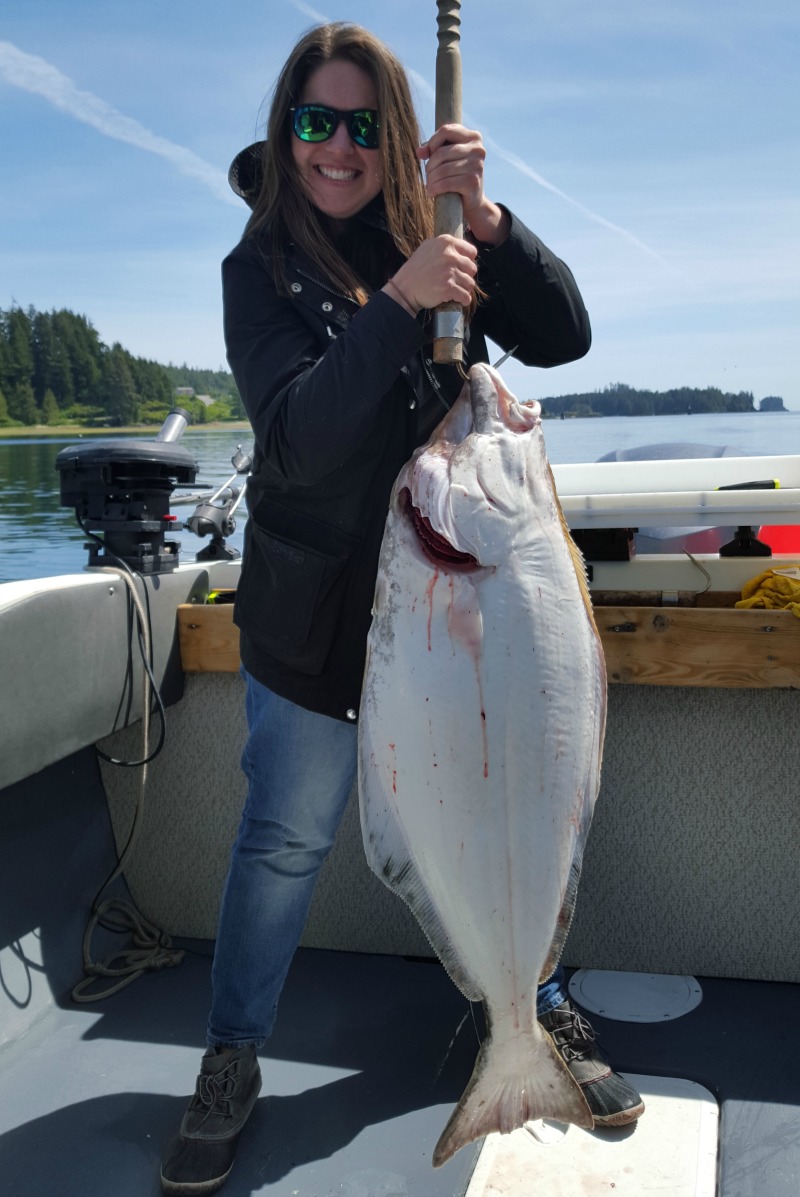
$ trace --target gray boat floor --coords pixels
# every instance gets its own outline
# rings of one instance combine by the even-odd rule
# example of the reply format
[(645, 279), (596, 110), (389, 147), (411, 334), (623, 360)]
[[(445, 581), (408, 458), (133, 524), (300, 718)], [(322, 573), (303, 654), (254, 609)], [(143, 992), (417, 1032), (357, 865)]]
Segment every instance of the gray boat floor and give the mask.
[[(283, 999), (275, 1035), (261, 1054), (264, 1086), (225, 1192), (235, 1197), (259, 1193), (295, 1197), (463, 1197), (477, 1156), (478, 1145), (465, 1149), (440, 1171), (431, 1169), (431, 1151), (471, 1071), (477, 1035), (467, 1005), (436, 964), (302, 949), (297, 955)], [(209, 990), (209, 961), (189, 955), (179, 968), (144, 978), (100, 1006), (57, 1009), (3, 1053), (0, 1113), (0, 1172), (2, 1191), (14, 1197), (147, 1197), (158, 1193), (158, 1161), (183, 1112), (199, 1058)], [(702, 979), (704, 1001), (695, 1011), (671, 1024), (643, 1025), (592, 1019), (617, 1066), (627, 1072), (679, 1076), (696, 1080), (717, 1095), (721, 1108), (720, 1195), (724, 1197), (793, 1197), (800, 1191), (800, 1067), (795, 986)]]
[[(303, 949), (298, 952), (287, 981), (274, 1035), (261, 1053), (264, 1086), (224, 1192), (232, 1197), (464, 1197), (480, 1146), (465, 1148), (441, 1170), (431, 1168), (432, 1149), (469, 1077), (477, 1048), (476, 1017), (437, 963)], [(202, 1052), (209, 1000), (211, 943), (193, 941), (181, 966), (145, 976), (101, 1004), (77, 1007), (67, 999), (42, 1011), (32, 1025), (0, 1049), (0, 1193), (15, 1197), (156, 1197), (160, 1156), (179, 1124)], [(800, 1046), (797, 985), (700, 978), (703, 1002), (682, 1019), (656, 1024), (614, 1022), (593, 1015), (591, 1020), (617, 1068), (628, 1073), (687, 1078), (709, 1089), (721, 1103), (719, 1197), (796, 1197), (800, 1190)], [(3, 792), (0, 804), (0, 946), (14, 961), (37, 968), (13, 948), (31, 928), (39, 928), (50, 991), (64, 994), (75, 980), (83, 926), (95, 886), (109, 862), (108, 815), (91, 753), (83, 752)], [(25, 987), (0, 971), (5, 1031), (14, 1026), (14, 1009), (24, 1016)], [(543, 1192), (531, 1176), (530, 1197)]]

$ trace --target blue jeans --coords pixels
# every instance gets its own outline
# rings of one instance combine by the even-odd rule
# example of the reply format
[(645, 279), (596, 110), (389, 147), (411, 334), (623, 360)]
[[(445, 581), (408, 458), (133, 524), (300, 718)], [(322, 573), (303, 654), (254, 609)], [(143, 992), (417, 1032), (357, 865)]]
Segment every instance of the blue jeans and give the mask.
[[(357, 726), (306, 710), (279, 697), (245, 672), (248, 736), (241, 762), (248, 781), (248, 793), (224, 891), (212, 972), (212, 1004), (207, 1033), (209, 1045), (262, 1045), (272, 1031), (279, 996), (305, 924), (319, 870), (332, 845), (355, 778), (357, 757)], [(561, 967), (539, 991), (536, 1008), (541, 1016), (565, 999)]]

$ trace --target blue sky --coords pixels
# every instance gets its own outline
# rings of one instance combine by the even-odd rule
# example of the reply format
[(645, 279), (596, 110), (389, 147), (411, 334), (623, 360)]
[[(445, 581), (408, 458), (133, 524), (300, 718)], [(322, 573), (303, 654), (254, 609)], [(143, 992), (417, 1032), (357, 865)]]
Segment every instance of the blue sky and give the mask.
[[(584, 361), (549, 372), (504, 367), (509, 382), (522, 399), (599, 388), (617, 382), (660, 390), (683, 385), (782, 395), (788, 406), (800, 409), (800, 6), (792, 0), (516, 0), (463, 0), (462, 33), (465, 123), (481, 130), (487, 143), (486, 193), (510, 206), (572, 267), (594, 323), (594, 346)], [(226, 171), (236, 151), (261, 135), (273, 80), (297, 36), (319, 19), (347, 19), (366, 25), (390, 44), (411, 73), (424, 130), (432, 131), (437, 8), (433, 0), (312, 5), (290, 0), (136, 0), (5, 0), (0, 27), (0, 306), (67, 307), (87, 315), (106, 344), (118, 340), (137, 356), (215, 368), (224, 367), (218, 263), (241, 235), (247, 209), (227, 190)]]

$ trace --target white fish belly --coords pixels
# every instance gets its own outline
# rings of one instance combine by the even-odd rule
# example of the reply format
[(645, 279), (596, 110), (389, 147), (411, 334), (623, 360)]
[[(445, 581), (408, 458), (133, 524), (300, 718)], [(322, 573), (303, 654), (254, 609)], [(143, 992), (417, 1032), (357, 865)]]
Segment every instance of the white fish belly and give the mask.
[(596, 634), (583, 602), (561, 528), (554, 528), (502, 570), (467, 573), (437, 570), (416, 548), (414, 531), (400, 511), (393, 511), (387, 526), (360, 721), (360, 783), (365, 844), (372, 868), (407, 901), (452, 977), (469, 998), (486, 1000), (493, 1017), (523, 1030), (534, 1020), (536, 987), (550, 950), (573, 866), (582, 849), (597, 786), (605, 681)]

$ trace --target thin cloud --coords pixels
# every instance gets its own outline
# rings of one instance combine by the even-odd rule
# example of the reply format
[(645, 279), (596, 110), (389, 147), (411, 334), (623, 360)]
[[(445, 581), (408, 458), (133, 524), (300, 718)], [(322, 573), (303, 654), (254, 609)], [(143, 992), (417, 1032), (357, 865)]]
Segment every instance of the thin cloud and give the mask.
[(620, 235), (642, 251), (659, 262), (675, 275), (683, 274), (677, 268), (664, 258), (660, 254), (623, 227), (617, 225), (596, 213), (577, 200), (567, 194), (550, 182), (517, 156), (506, 150), (488, 136), (483, 138), (486, 145), (509, 164), (541, 186), (577, 209), (588, 219)]
[[(674, 274), (681, 275), (680, 271), (649, 246), (627, 230), (613, 223), (595, 212), (557, 187), (516, 155), (506, 150), (484, 132), (483, 137), (485, 145), (510, 165), (544, 189), (549, 191), (577, 209), (588, 219), (623, 237), (643, 252), (656, 260)], [(435, 101), (435, 90), (425, 78), (413, 69), (407, 72), (420, 91), (431, 101)]]
[(218, 198), (239, 207), (240, 203), (229, 187), (225, 173), (199, 157), (190, 150), (155, 134), (134, 119), (126, 116), (92, 93), (79, 89), (73, 81), (41, 57), (28, 54), (6, 41), (0, 41), (0, 76), (12, 85), (41, 96), (56, 107), (107, 136), (163, 158), (183, 174), (200, 181)]

